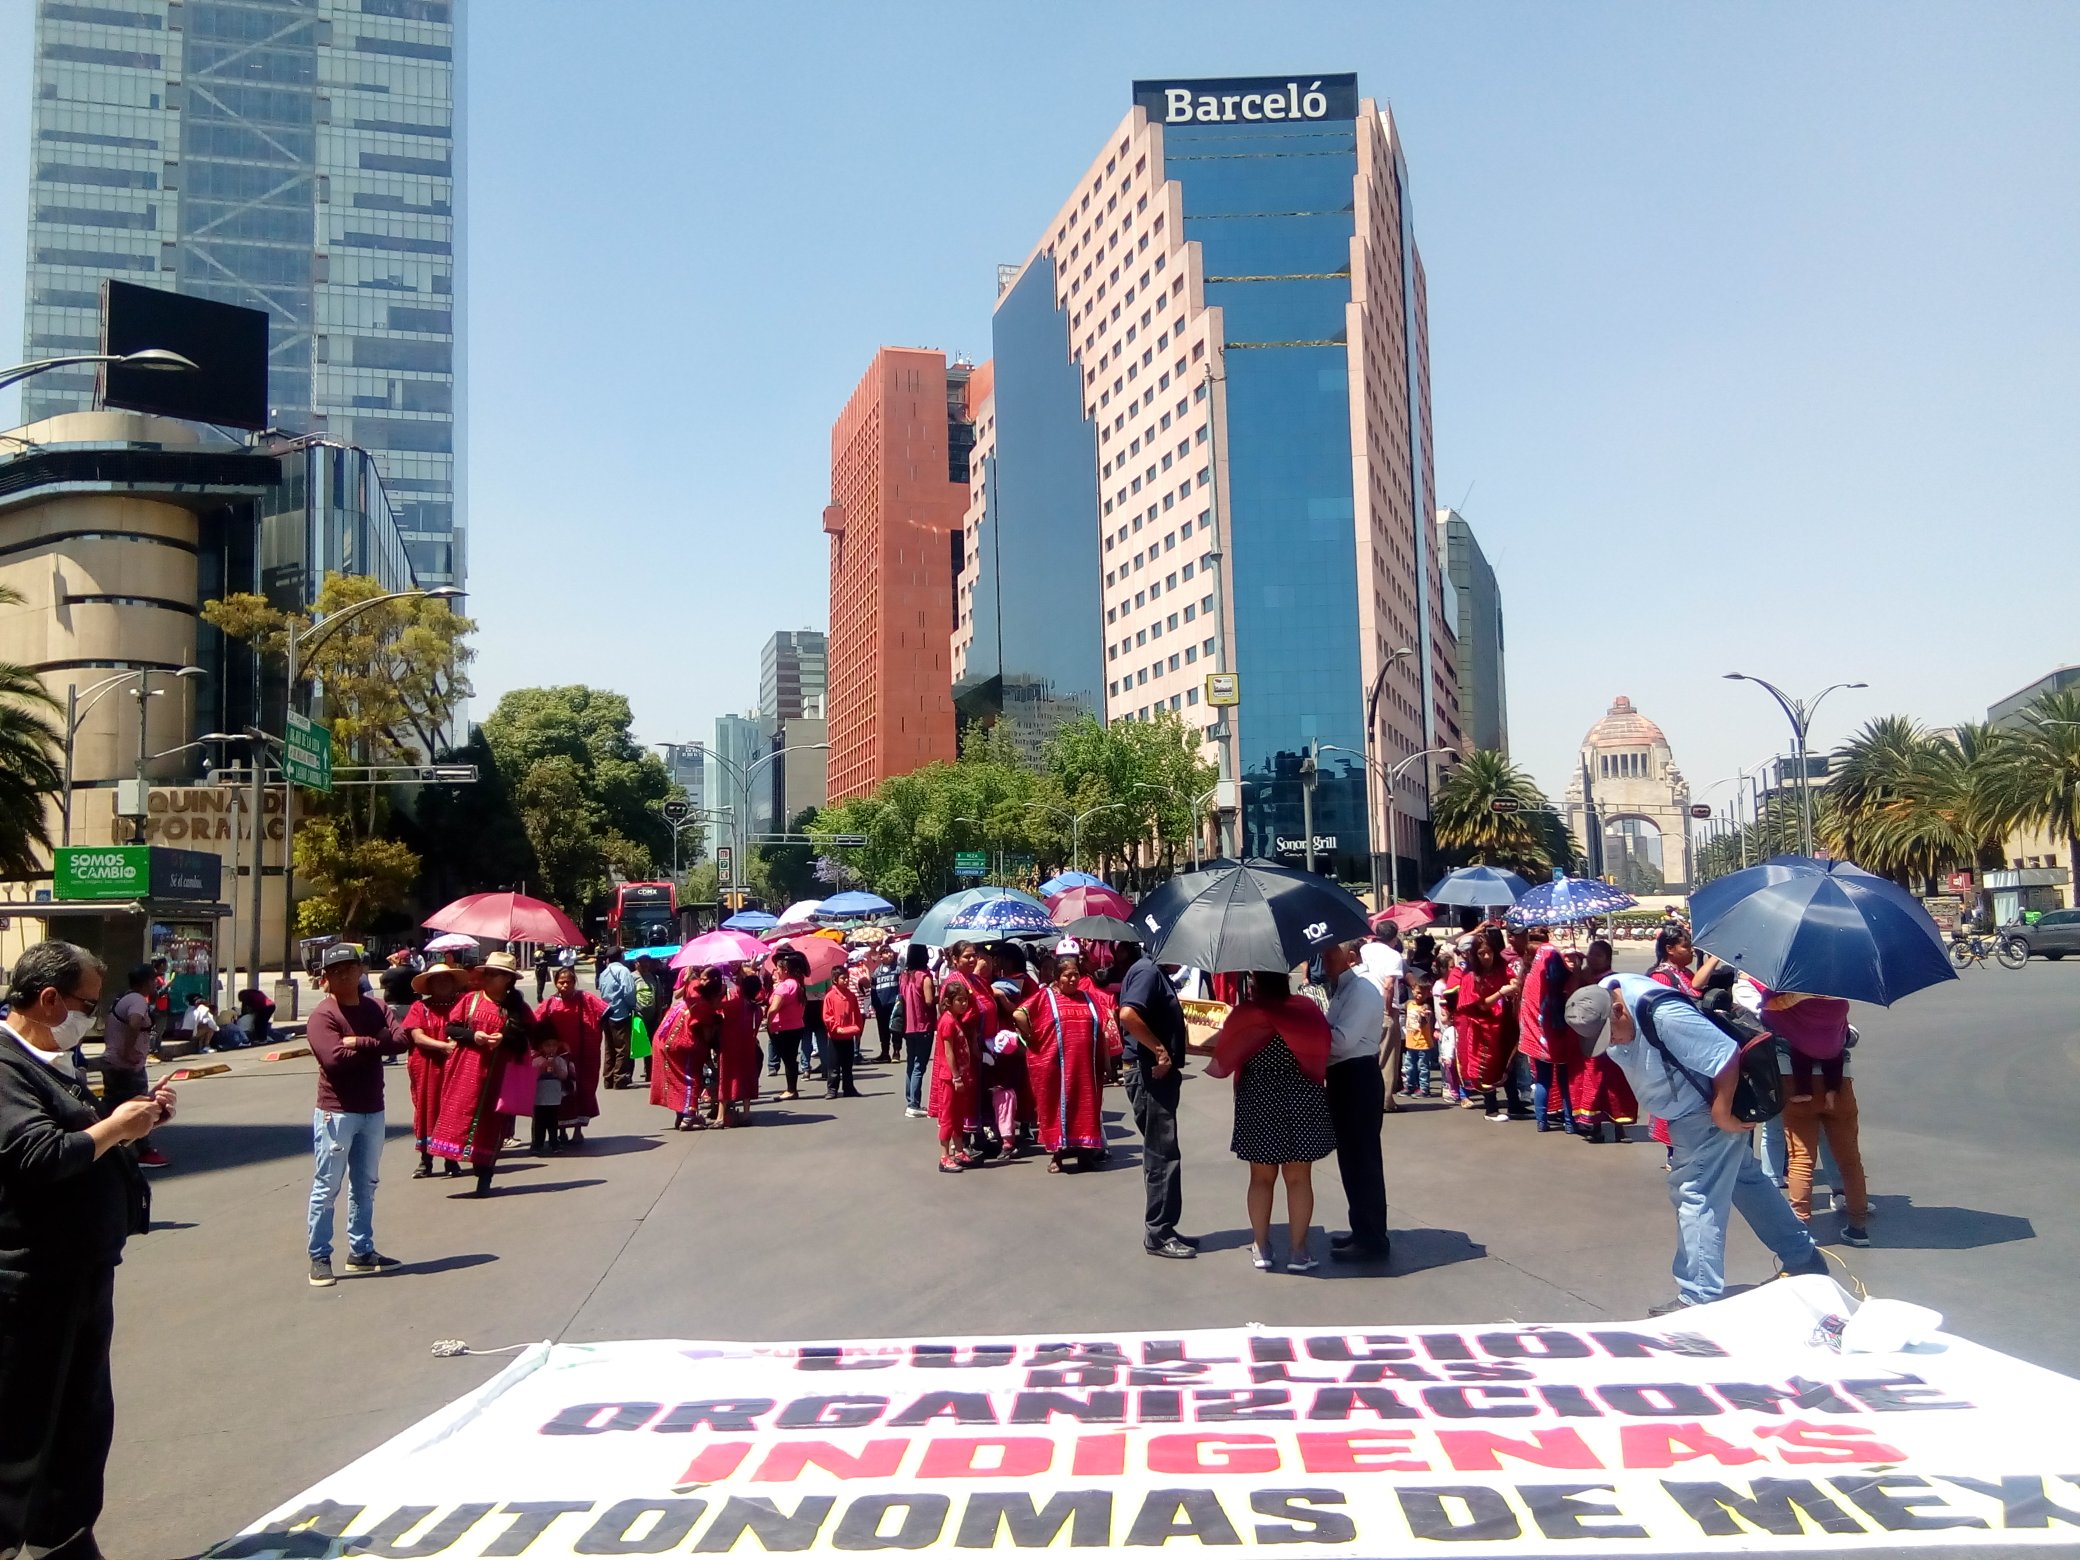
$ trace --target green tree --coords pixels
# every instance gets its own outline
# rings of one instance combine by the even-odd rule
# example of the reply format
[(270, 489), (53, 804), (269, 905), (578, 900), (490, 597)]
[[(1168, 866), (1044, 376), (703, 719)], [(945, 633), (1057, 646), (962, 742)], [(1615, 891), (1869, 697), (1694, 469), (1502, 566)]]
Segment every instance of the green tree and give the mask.
[[(63, 787), (63, 741), (57, 721), (61, 708), (29, 667), (0, 662), (0, 876), (25, 879), (40, 869), (39, 849), (47, 854), (52, 844), (47, 817), (48, 803)], [(0, 606), (22, 606), (25, 599), (14, 589), (0, 585)]]
[(616, 870), (630, 880), (652, 877), (670, 857), (670, 832), (658, 809), (672, 789), (662, 761), (634, 741), (629, 701), (621, 694), (576, 685), (515, 690), (505, 695), (479, 729), (506, 785), (540, 873), (543, 896), (569, 907), (579, 907), (606, 894)]
[(2065, 860), (2076, 884), (2080, 884), (2080, 689), (2069, 688), (2041, 694), (2022, 711), (2023, 728), (2003, 747), (1993, 787), (2001, 812), (2011, 824), (2038, 829), (2064, 841)]
[(1053, 789), (1040, 799), (1049, 823), (1053, 860), (1066, 866), (1072, 841), (1068, 817), (1082, 816), (1079, 847), (1086, 868), (1095, 863), (1114, 871), (1135, 860), (1143, 845), (1153, 845), (1157, 874), (1170, 876), (1197, 823), (1193, 803), (1214, 784), (1215, 767), (1199, 757), (1200, 741), (1175, 712), (1165, 710), (1149, 721), (1100, 722), (1095, 716), (1084, 716), (1059, 729), (1044, 748), (1045, 774)]
[(1566, 865), (1574, 855), (1563, 824), (1548, 812), (1551, 803), (1529, 774), (1498, 750), (1476, 750), (1466, 755), (1439, 789), (1433, 808), (1433, 825), (1439, 848), (1465, 857), (1470, 863), (1506, 866), (1528, 875), (1543, 875), (1555, 865)]
[(314, 816), (299, 827), (295, 844), (297, 872), (310, 893), (298, 902), (298, 923), (303, 936), (338, 934), (352, 936), (366, 931), (375, 917), (404, 907), (419, 873), (419, 857), (398, 839), (359, 836), (343, 816)]
[(1815, 830), (1830, 852), (1910, 886), (1926, 886), (1942, 873), (1962, 867), (1982, 871), (2002, 865), (2005, 839), (2017, 822), (2021, 807), (2014, 797), (2014, 750), (2025, 745), (2018, 735), (1980, 722), (1942, 731), (1927, 731), (1907, 716), (1889, 716), (1870, 721), (1835, 753), (1831, 780), (1822, 796)]

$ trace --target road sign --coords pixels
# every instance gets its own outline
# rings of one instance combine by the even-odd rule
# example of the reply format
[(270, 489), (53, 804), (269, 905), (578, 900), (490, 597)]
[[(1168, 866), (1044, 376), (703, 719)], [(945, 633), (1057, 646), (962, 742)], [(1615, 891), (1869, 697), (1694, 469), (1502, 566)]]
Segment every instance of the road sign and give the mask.
[(717, 848), (715, 857), (719, 884), (728, 885), (733, 881), (733, 848), (729, 846), (721, 846)]
[(662, 815), (667, 822), (674, 824), (682, 823), (691, 814), (691, 804), (685, 800), (673, 799), (663, 803), (661, 809)]
[(1240, 703), (1239, 674), (1228, 672), (1208, 673), (1205, 682), (1205, 698), (1208, 705), (1214, 707), (1230, 707)]
[(1692, 804), (1689, 810), (1690, 816), (1694, 819), (1702, 820), (1712, 818), (1713, 812), (1710, 804)]
[(1034, 857), (1031, 853), (1014, 852), (1003, 855), (1004, 870), (1008, 873), (1030, 872), (1034, 866)]
[(328, 727), (291, 711), (287, 715), (283, 766), (289, 781), (324, 794), (332, 793), (332, 734)]
[(966, 851), (955, 854), (954, 871), (957, 876), (980, 878), (987, 873), (987, 856), (985, 852), (977, 851)]
[(868, 842), (865, 834), (849, 833), (831, 836), (828, 843), (835, 848), (851, 848), (864, 847)]
[(1499, 814), (1512, 813), (1521, 810), (1521, 804), (1514, 800), (1506, 798), (1496, 798), (1491, 800), (1490, 806), (1492, 811)]

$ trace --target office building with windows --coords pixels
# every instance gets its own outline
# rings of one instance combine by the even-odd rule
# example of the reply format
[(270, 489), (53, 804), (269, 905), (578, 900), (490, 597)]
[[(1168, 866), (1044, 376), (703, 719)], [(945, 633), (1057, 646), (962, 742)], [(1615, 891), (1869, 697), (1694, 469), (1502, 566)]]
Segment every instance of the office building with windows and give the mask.
[(1469, 523), (1449, 507), (1438, 512), (1438, 545), (1445, 564), (1443, 580), (1448, 622), (1454, 631), (1455, 651), (1454, 670), (1461, 732), (1469, 748), (1508, 752), (1504, 619), (1500, 585)]
[(808, 716), (822, 719), (825, 712), (828, 687), (828, 647), (825, 633), (808, 629), (773, 633), (762, 649), (759, 711), (768, 724)]
[[(271, 420), (278, 429), (364, 447), (376, 456), (418, 578), (429, 584), (460, 582), (466, 570), (458, 435), (461, 425), (460, 0), (36, 0), (25, 339), (29, 357), (97, 351), (99, 284), (108, 277), (222, 300), (269, 313)], [(90, 407), (92, 372), (54, 371), (24, 385), (25, 422)]]
[[(1303, 767), (1311, 749), (1319, 759), (1313, 819), (1325, 870), (1364, 880), (1386, 840), (1384, 766), (1432, 747), (1461, 745), (1454, 655), (1434, 514), (1424, 278), (1414, 239), (1407, 167), (1393, 117), (1348, 75), (1289, 79), (1146, 82), (1023, 261), (1002, 271), (993, 330), (994, 400), (980, 417), (955, 652), (958, 696), (1017, 679), (1047, 708), (1089, 687), (1107, 719), (1148, 719), (1168, 709), (1204, 735), (1239, 806), (1241, 851), (1300, 859)], [(1410, 764), (1394, 789), (1403, 853), (1415, 853), (1427, 821), (1431, 764)], [(1367, 767), (1366, 696), (1384, 667), (1375, 770)], [(1209, 708), (1205, 680), (1215, 671), (1239, 676), (1239, 704)], [(1012, 653), (1037, 643), (1049, 659), (1036, 674)]]
[(885, 779), (957, 756), (948, 649), (974, 432), (968, 397), (978, 387), (975, 370), (934, 350), (883, 347), (876, 355), (831, 431), (831, 500), (822, 517), (829, 544), (829, 797), (837, 801), (872, 792)]

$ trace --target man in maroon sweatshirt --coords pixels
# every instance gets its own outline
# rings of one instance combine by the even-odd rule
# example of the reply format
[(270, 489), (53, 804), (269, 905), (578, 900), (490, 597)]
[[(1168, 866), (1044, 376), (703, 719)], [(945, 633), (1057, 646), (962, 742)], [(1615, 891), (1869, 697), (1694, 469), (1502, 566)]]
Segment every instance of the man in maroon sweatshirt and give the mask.
[(407, 1048), (384, 1006), (362, 990), (366, 962), (359, 947), (341, 942), (323, 951), (320, 974), (327, 994), (315, 1005), (308, 1023), (307, 1040), (320, 1068), (317, 1098), (313, 1119), (314, 1176), (309, 1205), (309, 1283), (314, 1287), (330, 1287), (335, 1283), (331, 1262), (334, 1212), (344, 1181), (348, 1198), (348, 1273), (376, 1273), (398, 1264), (374, 1248), (373, 1213), (380, 1157), (386, 1126), (383, 1059)]

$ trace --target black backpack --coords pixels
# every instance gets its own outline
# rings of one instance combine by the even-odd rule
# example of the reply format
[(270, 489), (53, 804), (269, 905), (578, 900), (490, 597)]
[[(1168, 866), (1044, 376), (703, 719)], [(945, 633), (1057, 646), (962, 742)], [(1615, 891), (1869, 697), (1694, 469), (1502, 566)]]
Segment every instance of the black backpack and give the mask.
[(1772, 1033), (1737, 1010), (1722, 1013), (1704, 1008), (1685, 993), (1673, 989), (1650, 995), (1638, 1005), (1637, 1021), (1640, 1032), (1671, 1070), (1683, 1075), (1709, 1104), (1714, 1092), (1712, 1082), (1677, 1060), (1658, 1036), (1653, 1017), (1654, 1009), (1673, 1002), (1694, 1009), (1734, 1040), (1738, 1048), (1738, 1075), (1730, 1107), (1735, 1119), (1752, 1125), (1780, 1116), (1784, 1107), (1782, 1077)]

